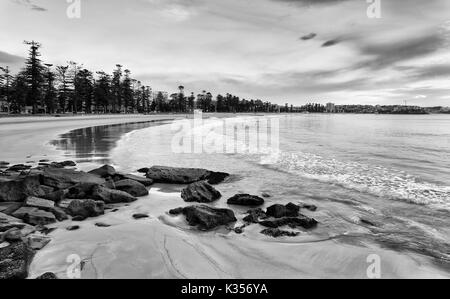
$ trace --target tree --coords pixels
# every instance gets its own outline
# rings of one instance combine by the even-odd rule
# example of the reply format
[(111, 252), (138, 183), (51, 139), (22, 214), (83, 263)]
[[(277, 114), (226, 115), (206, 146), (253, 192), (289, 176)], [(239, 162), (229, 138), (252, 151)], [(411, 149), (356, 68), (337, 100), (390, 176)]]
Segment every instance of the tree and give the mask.
[(134, 104), (133, 96), (132, 81), (131, 76), (130, 78), (131, 72), (131, 71), (127, 69), (124, 72), (125, 74), (121, 89), (122, 91), (123, 100), (126, 112), (135, 112), (136, 108)]
[(112, 111), (113, 113), (117, 113), (122, 111), (122, 92), (121, 87), (122, 69), (122, 65), (118, 64), (117, 64), (115, 69), (113, 73), (112, 82), (112, 91), (114, 99), (113, 98), (112, 107)]
[(75, 112), (79, 111), (83, 111), (87, 113), (92, 113), (93, 100), (94, 86), (93, 80), (94, 81), (92, 72), (86, 69), (82, 69), (77, 72), (75, 79), (75, 86), (76, 99), (74, 102), (74, 110)]
[(111, 97), (111, 76), (102, 71), (98, 72), (97, 71), (98, 79), (95, 83), (94, 90), (94, 100), (97, 113), (101, 107), (104, 113), (108, 112), (108, 108), (111, 107), (111, 102), (112, 104)]
[(63, 113), (65, 114), (68, 103), (68, 96), (69, 92), (68, 85), (68, 77), (67, 73), (69, 66), (57, 66), (56, 71), (57, 69), (57, 75), (59, 83), (58, 94), (58, 110)]
[(10, 73), (10, 70), (8, 66), (4, 67), (0, 67), (0, 71), (4, 72), (2, 73), (4, 74), (0, 74), (0, 100), (3, 99), (6, 101), (8, 113), (10, 112), (11, 96), (10, 98), (11, 84), (13, 78)]
[(29, 56), (26, 61), (25, 72), (28, 88), (26, 104), (33, 107), (33, 114), (38, 113), (38, 105), (41, 104), (42, 96), (42, 87), (44, 80), (43, 71), (44, 73), (44, 68), (40, 59), (39, 58), (41, 55), (39, 51), (41, 44), (34, 41), (29, 42), (25, 40), (23, 44), (30, 45)]
[(55, 74), (51, 71), (52, 64), (44, 64), (47, 68), (47, 72), (45, 74), (45, 85), (44, 102), (46, 109), (46, 113), (52, 114), (55, 113), (56, 107), (56, 101), (57, 93), (54, 84), (56, 78)]

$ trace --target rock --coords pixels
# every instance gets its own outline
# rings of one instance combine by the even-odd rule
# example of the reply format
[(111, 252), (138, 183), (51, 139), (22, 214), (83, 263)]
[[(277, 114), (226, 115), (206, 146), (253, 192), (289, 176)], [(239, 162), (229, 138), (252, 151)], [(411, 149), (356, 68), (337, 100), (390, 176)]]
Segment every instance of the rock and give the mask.
[(1, 242), (6, 241), (10, 242), (14, 242), (21, 241), (23, 236), (22, 231), (17, 228), (13, 228), (3, 233), (2, 237), (0, 239), (2, 239)]
[(252, 206), (259, 206), (264, 204), (264, 199), (260, 198), (261, 197), (245, 194), (238, 194), (228, 200), (227, 203), (230, 205)]
[(177, 209), (173, 209), (169, 211), (169, 214), (172, 215), (176, 216), (182, 214), (183, 214), (183, 209), (185, 208), (175, 208)]
[(149, 215), (145, 214), (134, 214), (133, 217), (134, 219), (138, 220), (140, 219), (149, 218)]
[(105, 180), (95, 175), (83, 172), (69, 169), (45, 168), (41, 175), (42, 184), (48, 186), (58, 189), (67, 189), (73, 186), (78, 184), (85, 183), (99, 185), (104, 184)]
[(35, 279), (40, 280), (57, 280), (58, 278), (55, 274), (51, 272), (47, 272), (40, 276)]
[(95, 226), (102, 228), (106, 228), (111, 226), (111, 225), (103, 223), (96, 223)]
[(40, 176), (38, 175), (32, 175), (24, 177), (15, 177), (11, 179), (7, 179), (0, 181), (0, 202), (21, 202), (25, 201), (28, 196), (42, 197), (46, 195), (46, 191), (42, 188), (41, 189)]
[(199, 182), (188, 185), (185, 189), (182, 190), (181, 196), (185, 202), (211, 203), (221, 198), (222, 194), (209, 184), (205, 182)]
[(49, 212), (52, 212), (58, 221), (64, 221), (69, 219), (68, 215), (64, 212), (64, 210), (59, 207), (55, 207)]
[(51, 161), (47, 159), (42, 159), (38, 161), (40, 162), (38, 163), (46, 163)]
[(283, 237), (295, 237), (299, 235), (299, 233), (297, 232), (284, 231), (277, 228), (270, 228), (262, 231), (261, 232), (262, 234), (276, 238)]
[(300, 206), (301, 209), (305, 209), (310, 211), (312, 212), (316, 212), (318, 208), (317, 207), (317, 206), (309, 204), (301, 203)]
[(80, 226), (76, 225), (74, 226), (70, 226), (66, 228), (66, 230), (71, 231), (79, 230), (80, 228)]
[(133, 202), (137, 200), (137, 198), (123, 191), (117, 190), (108, 189), (108, 188), (101, 186), (96, 186), (93, 191), (92, 198), (96, 200), (100, 200), (103, 201), (108, 204), (121, 203), (128, 203)]
[(259, 223), (260, 218), (267, 218), (267, 216), (265, 212), (262, 209), (258, 208), (259, 209), (254, 209), (250, 210), (247, 212), (249, 215), (243, 218), (243, 221), (250, 223)]
[(14, 279), (26, 279), (28, 275), (28, 268), (34, 255), (34, 251), (30, 248), (23, 242), (17, 242), (3, 248), (0, 248), (0, 280), (7, 279), (9, 280)]
[(136, 171), (139, 173), (147, 174), (149, 172), (150, 168), (146, 167), (148, 168), (142, 168)]
[(237, 234), (243, 234), (244, 230), (242, 229), (245, 227), (238, 227), (234, 229), (234, 232)]
[(81, 217), (85, 219), (91, 217), (96, 217), (104, 214), (104, 203), (101, 201), (96, 201), (89, 199), (85, 199), (81, 200), (75, 199), (69, 203), (67, 208), (68, 214), (74, 217)]
[(266, 212), (267, 216), (276, 218), (291, 217), (296, 217), (299, 215), (300, 207), (294, 204), (290, 203), (289, 204), (285, 206), (278, 204), (276, 204), (268, 208)]
[(157, 183), (176, 184), (189, 184), (205, 180), (209, 181), (210, 183), (217, 184), (223, 181), (230, 174), (214, 172), (205, 169), (183, 168), (178, 168), (159, 166), (154, 166), (146, 170), (146, 177), (152, 180)]
[(88, 218), (81, 216), (76, 216), (72, 218), (72, 221), (77, 222), (81, 222), (86, 220)]
[(77, 164), (73, 161), (64, 161), (59, 163), (61, 164), (65, 167), (75, 167)]
[(21, 219), (24, 219), (25, 215), (26, 215), (32, 212), (38, 211), (40, 209), (33, 207), (21, 207), (21, 208), (15, 211), (12, 215), (13, 217)]
[(33, 225), (46, 225), (54, 223), (57, 221), (55, 216), (53, 213), (40, 210), (36, 209), (35, 211), (32, 211), (24, 215), (23, 222)]
[(7, 171), (12, 172), (19, 172), (28, 170), (32, 168), (33, 167), (29, 165), (19, 164), (18, 165), (14, 165), (8, 168)]
[(318, 223), (316, 220), (302, 215), (298, 216), (300, 217), (294, 218), (296, 217), (290, 217), (277, 219), (273, 219), (265, 220), (258, 223), (262, 225), (269, 228), (278, 228), (284, 226), (288, 226), (292, 228), (303, 227), (301, 228), (310, 229), (316, 227)]
[(187, 207), (183, 209), (183, 213), (186, 217), (186, 219), (189, 225), (198, 227), (201, 230), (211, 230), (219, 226), (226, 225), (230, 223), (236, 222), (237, 220), (232, 210), (226, 209), (220, 209), (214, 208), (204, 205), (194, 206)]
[(14, 202), (0, 202), (0, 213), (4, 213), (5, 214), (10, 215), (17, 210), (22, 206), (22, 203)]
[(54, 208), (55, 207), (55, 203), (52, 201), (40, 198), (30, 196), (30, 197), (27, 198), (25, 202), (25, 205), (31, 207), (35, 207), (44, 210), (50, 210)]
[(87, 183), (81, 183), (67, 189), (65, 194), (65, 198), (68, 199), (91, 199), (94, 191), (94, 188), (98, 186), (97, 184)]
[(131, 180), (136, 181), (142, 184), (147, 187), (151, 186), (154, 183), (152, 179), (150, 179), (143, 177), (138, 176), (130, 174), (124, 174), (116, 173), (115, 177), (114, 175), (114, 180), (115, 182), (123, 180)]
[(372, 221), (362, 218), (360, 219), (360, 223), (365, 225), (370, 226), (376, 227), (377, 225), (372, 222)]
[(5, 161), (0, 161), (0, 166), (5, 166), (10, 165), (10, 163)]
[(265, 198), (271, 198), (272, 196), (270, 194), (266, 193), (262, 193), (262, 197)]
[(109, 165), (105, 165), (97, 169), (95, 169), (89, 172), (89, 173), (100, 177), (103, 178), (113, 177), (116, 173), (115, 168)]
[(146, 187), (142, 184), (136, 181), (128, 179), (127, 179), (115, 182), (115, 186), (117, 190), (123, 191), (135, 197), (139, 197), (146, 196), (150, 193), (149, 192)]
[(40, 250), (46, 246), (47, 244), (51, 242), (51, 238), (48, 237), (40, 234), (32, 234), (27, 237), (26, 240), (27, 245), (32, 249), (36, 250)]

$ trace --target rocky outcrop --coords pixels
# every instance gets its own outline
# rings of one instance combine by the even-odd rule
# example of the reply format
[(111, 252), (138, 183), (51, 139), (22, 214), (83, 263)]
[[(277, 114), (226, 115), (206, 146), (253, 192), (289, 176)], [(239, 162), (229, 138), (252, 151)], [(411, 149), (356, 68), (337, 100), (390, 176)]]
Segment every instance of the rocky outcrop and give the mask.
[(80, 199), (69, 200), (62, 204), (67, 207), (68, 214), (74, 217), (82, 217), (85, 219), (91, 217), (96, 217), (104, 214), (104, 202), (100, 201), (96, 201), (89, 199), (79, 200)]
[(0, 279), (23, 279), (27, 278), (28, 274), (28, 268), (34, 255), (34, 251), (30, 248), (23, 242), (17, 242), (5, 247), (0, 249)]
[(102, 201), (107, 204), (126, 203), (130, 203), (135, 201), (138, 199), (137, 198), (123, 191), (110, 189), (102, 186), (95, 186), (92, 193), (92, 199), (98, 200)]
[(45, 168), (41, 175), (41, 184), (52, 187), (58, 189), (67, 189), (75, 185), (83, 183), (93, 184), (97, 185), (101, 185), (105, 183), (105, 180), (96, 175), (91, 174), (80, 171), (76, 171), (71, 169)]
[(33, 225), (46, 225), (51, 224), (56, 222), (56, 218), (53, 213), (42, 210), (35, 207), (22, 207), (16, 211), (12, 214), (13, 216), (22, 220), (26, 223)]
[(47, 193), (45, 189), (41, 187), (40, 175), (33, 175), (31, 176), (26, 176), (14, 177), (10, 179), (7, 179), (0, 181), (0, 202), (23, 202), (28, 196), (32, 196), (41, 197), (46, 195)]
[(237, 221), (237, 220), (232, 210), (226, 209), (220, 209), (214, 208), (204, 205), (200, 205), (198, 206), (193, 206), (171, 210), (169, 213), (173, 215), (182, 214), (186, 215), (186, 219), (190, 226), (194, 226), (201, 230), (211, 230), (223, 225), (226, 225)]
[(299, 233), (298, 232), (294, 232), (281, 230), (277, 228), (271, 228), (261, 231), (262, 234), (276, 238), (283, 237), (295, 237), (299, 235)]
[(113, 177), (116, 173), (115, 168), (109, 165), (105, 165), (97, 169), (95, 169), (89, 172), (89, 173), (97, 176), (103, 178)]
[(289, 226), (291, 228), (295, 228), (302, 227), (300, 228), (310, 229), (316, 227), (318, 223), (315, 219), (301, 215), (298, 217), (289, 217), (277, 219), (270, 219), (259, 222), (262, 226), (269, 228), (277, 228), (285, 226)]
[(260, 206), (264, 204), (264, 199), (257, 196), (246, 194), (237, 194), (228, 200), (227, 203), (230, 205), (250, 206)]
[(211, 184), (217, 184), (223, 182), (223, 180), (229, 176), (229, 174), (210, 171), (205, 169), (187, 168), (178, 168), (159, 166), (154, 166), (147, 169), (140, 169), (140, 171), (146, 171), (146, 177), (152, 180), (157, 183), (174, 184), (189, 184), (197, 182), (206, 180)]
[(120, 181), (115, 182), (115, 186), (117, 190), (123, 191), (135, 197), (139, 197), (146, 196), (150, 193), (149, 192), (145, 186), (137, 181), (129, 179), (125, 179)]
[(291, 217), (295, 217), (299, 216), (300, 206), (298, 206), (292, 203), (288, 203), (290, 204), (284, 205), (276, 204), (272, 206), (269, 207), (266, 212), (267, 216), (276, 218)]
[(0, 213), (4, 213), (5, 214), (10, 215), (15, 211), (19, 209), (23, 204), (19, 202), (0, 202)]
[(54, 208), (55, 208), (55, 203), (52, 201), (40, 198), (34, 197), (31, 196), (26, 199), (25, 204), (26, 206), (33, 207), (45, 210), (50, 210)]
[(211, 203), (221, 198), (222, 194), (209, 184), (205, 182), (198, 182), (189, 185), (182, 190), (181, 196), (185, 202)]

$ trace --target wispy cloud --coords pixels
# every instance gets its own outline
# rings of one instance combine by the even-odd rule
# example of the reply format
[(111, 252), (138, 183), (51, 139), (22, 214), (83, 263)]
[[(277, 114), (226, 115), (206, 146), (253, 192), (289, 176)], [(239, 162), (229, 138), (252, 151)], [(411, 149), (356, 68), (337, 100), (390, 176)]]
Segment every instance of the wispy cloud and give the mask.
[(30, 9), (36, 11), (44, 12), (48, 10), (47, 9), (41, 6), (35, 4), (30, 0), (10, 0), (13, 2), (19, 5), (21, 5)]

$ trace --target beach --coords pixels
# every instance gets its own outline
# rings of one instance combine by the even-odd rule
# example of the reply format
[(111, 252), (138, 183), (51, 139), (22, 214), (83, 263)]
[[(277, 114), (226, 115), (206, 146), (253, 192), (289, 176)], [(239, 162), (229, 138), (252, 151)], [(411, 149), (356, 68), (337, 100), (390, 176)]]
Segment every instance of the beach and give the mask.
[[(404, 208), (407, 204), (402, 201), (388, 201), (386, 197), (374, 202), (373, 190), (366, 192), (348, 193), (349, 186), (343, 188), (332, 182), (322, 182), (317, 178), (311, 180), (298, 173), (280, 174), (275, 167), (279, 165), (291, 170), (293, 161), (289, 160), (291, 169), (285, 165), (270, 163), (268, 155), (254, 163), (254, 157), (211, 155), (202, 157), (183, 154), (175, 158), (169, 150), (171, 126), (170, 116), (154, 116), (90, 118), (46, 119), (0, 120), (1, 159), (15, 164), (46, 159), (53, 161), (74, 160), (80, 170), (92, 170), (107, 161), (120, 172), (135, 173), (138, 168), (159, 165), (182, 167), (203, 167), (216, 171), (226, 171), (239, 178), (216, 186), (224, 198), (211, 205), (220, 208), (227, 208), (226, 199), (238, 193), (260, 194), (271, 193), (264, 207), (276, 203), (305, 202), (317, 205), (318, 211), (302, 211), (305, 215), (319, 220), (318, 228), (311, 230), (302, 230), (300, 236), (276, 238), (262, 235), (259, 225), (247, 226), (242, 234), (222, 228), (207, 232), (201, 232), (188, 225), (183, 216), (168, 215), (170, 209), (187, 206), (180, 197), (181, 190), (186, 186), (158, 184), (151, 186), (150, 194), (133, 203), (117, 205), (117, 211), (76, 223), (69, 220), (52, 225), (51, 242), (36, 254), (30, 267), (29, 279), (52, 271), (60, 278), (71, 278), (69, 269), (74, 257), (80, 257), (82, 264), (81, 278), (320, 278), (368, 278), (368, 257), (375, 255), (381, 258), (383, 278), (449, 278), (447, 265), (436, 260), (432, 253), (419, 254), (427, 240), (417, 240), (416, 248), (395, 248), (406, 240), (387, 239), (389, 229), (395, 237), (401, 225), (395, 217), (395, 210)], [(106, 146), (101, 155), (85, 155), (95, 147), (90, 143), (78, 145), (86, 135), (92, 138), (105, 135), (113, 146)], [(446, 251), (445, 226), (440, 231), (428, 232), (445, 239), (436, 244)], [(315, 150), (316, 156), (307, 157), (306, 166), (324, 162), (331, 166), (332, 161), (318, 161), (319, 152)], [(248, 209), (233, 207), (240, 226)], [(429, 207), (413, 206), (411, 214), (428, 212)], [(384, 222), (375, 228), (360, 224), (363, 218), (375, 223)], [(289, 126), (281, 126), (283, 130), (299, 120), (288, 116), (282, 116)], [(134, 214), (149, 214), (149, 219), (132, 219)], [(347, 168), (333, 162), (333, 172)], [(135, 122), (161, 122), (135, 127)], [(66, 228), (78, 224), (79, 230), (67, 232)], [(310, 123), (315, 120), (308, 116), (296, 116)], [(221, 119), (210, 119), (212, 124), (221, 123)], [(325, 164), (320, 166), (320, 175), (326, 171)], [(108, 224), (108, 227), (98, 227), (98, 223)], [(76, 151), (81, 147), (85, 149), (77, 155)], [(419, 227), (419, 223), (412, 224), (412, 217), (410, 226)], [(301, 139), (310, 138), (306, 132)], [(392, 213), (387, 215), (387, 205)], [(63, 144), (54, 140), (66, 140)], [(371, 174), (376, 180), (377, 172)], [(448, 214), (438, 211), (443, 217)], [(313, 170), (301, 168), (303, 172)], [(382, 180), (377, 186), (384, 186)], [(101, 126), (97, 130), (88, 129)]]

